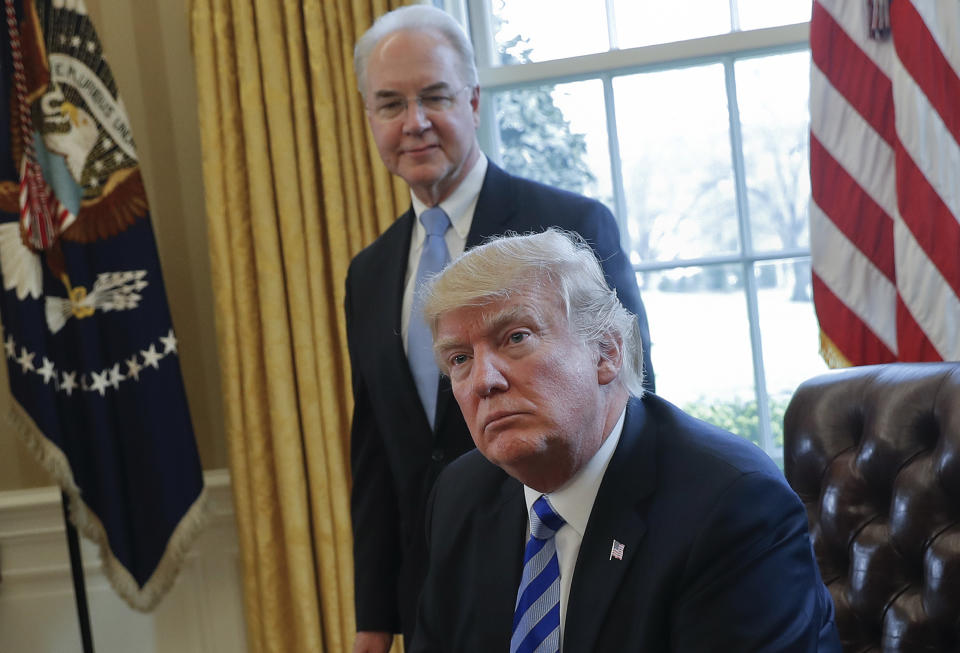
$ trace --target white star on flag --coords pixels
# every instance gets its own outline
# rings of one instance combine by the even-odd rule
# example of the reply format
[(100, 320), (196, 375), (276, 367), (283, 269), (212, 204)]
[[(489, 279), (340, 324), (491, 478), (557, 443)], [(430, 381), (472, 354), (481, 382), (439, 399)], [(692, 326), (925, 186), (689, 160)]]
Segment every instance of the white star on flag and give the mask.
[(51, 379), (57, 376), (53, 362), (46, 357), (43, 357), (43, 363), (41, 368), (36, 372), (43, 377), (45, 385), (49, 383)]
[(162, 336), (159, 338), (164, 347), (163, 354), (172, 353), (176, 353), (177, 349), (177, 340), (172, 329), (170, 329), (167, 336)]
[(128, 368), (128, 377), (132, 377), (135, 380), (139, 380), (139, 373), (142, 368), (138, 363), (136, 355), (126, 360)]
[(116, 363), (109, 371), (109, 383), (114, 389), (118, 389), (120, 382), (126, 379), (120, 372), (119, 367), (119, 363)]
[(76, 380), (76, 372), (63, 372), (62, 375), (61, 389), (65, 391), (68, 396), (72, 396), (72, 391), (78, 387)]
[(109, 384), (108, 378), (109, 370), (104, 370), (100, 373), (92, 372), (93, 381), (89, 389), (92, 391), (97, 391), (101, 396), (105, 396), (105, 391)]
[(15, 357), (15, 343), (12, 335), (8, 335), (4, 343), (5, 353), (6, 351), (6, 357), (12, 359)]
[(33, 364), (33, 359), (36, 353), (28, 352), (25, 348), (21, 348), (21, 356), (17, 359), (17, 363), (21, 366), (23, 373), (36, 370)]
[(158, 361), (162, 358), (163, 355), (157, 352), (154, 344), (151, 344), (147, 350), (142, 350), (140, 352), (144, 359), (143, 367), (150, 366), (154, 367), (155, 369), (159, 369)]

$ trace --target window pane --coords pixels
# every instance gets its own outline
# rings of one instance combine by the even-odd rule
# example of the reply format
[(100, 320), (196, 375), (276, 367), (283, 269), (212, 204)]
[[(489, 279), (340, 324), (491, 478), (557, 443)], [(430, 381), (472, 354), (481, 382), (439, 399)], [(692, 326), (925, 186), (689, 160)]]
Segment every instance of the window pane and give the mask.
[(810, 20), (812, 9), (811, 0), (737, 0), (740, 29), (745, 30), (763, 28), (804, 22)]
[(501, 155), (503, 167), (511, 173), (596, 198), (612, 207), (612, 192), (602, 84), (598, 79), (581, 82), (522, 88), (494, 94)]
[(810, 262), (808, 258), (786, 261), (759, 263), (755, 267), (758, 290), (758, 306), (765, 377), (770, 404), (771, 424), (775, 447), (782, 447), (782, 419), (787, 403), (798, 385), (803, 381), (828, 370), (819, 353), (819, 329), (812, 302)]
[(729, 3), (725, 1), (709, 0), (615, 0), (615, 19), (618, 47), (622, 49), (657, 44), (727, 33), (731, 29)]
[(723, 65), (714, 65), (620, 77), (613, 80), (617, 121), (630, 240), (628, 252), (633, 262), (682, 259), (739, 252), (739, 246)]
[(638, 274), (645, 306), (650, 319), (652, 349), (651, 353), (656, 373), (657, 394), (697, 416), (760, 443), (746, 305), (739, 264), (703, 267), (688, 267)]
[(754, 249), (759, 251), (809, 246), (808, 207), (810, 195), (808, 142), (809, 120), (808, 106), (810, 58), (808, 52), (737, 61), (735, 68), (739, 109), (742, 131), (751, 231)]
[(490, 0), (491, 25), (500, 58), (496, 63), (501, 65), (543, 61), (607, 51), (609, 46), (604, 0)]

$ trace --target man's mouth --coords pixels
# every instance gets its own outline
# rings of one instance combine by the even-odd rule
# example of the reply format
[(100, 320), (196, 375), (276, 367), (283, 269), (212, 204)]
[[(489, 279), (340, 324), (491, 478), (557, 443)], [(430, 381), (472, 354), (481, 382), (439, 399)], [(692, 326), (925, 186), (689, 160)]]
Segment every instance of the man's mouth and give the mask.
[(490, 414), (484, 419), (484, 430), (490, 429), (491, 427), (495, 428), (504, 425), (512, 418), (519, 417), (522, 413), (515, 411), (497, 411)]
[(403, 154), (411, 155), (415, 156), (425, 154), (437, 148), (438, 146), (434, 144), (429, 144), (416, 147), (412, 147), (404, 148), (402, 151)]

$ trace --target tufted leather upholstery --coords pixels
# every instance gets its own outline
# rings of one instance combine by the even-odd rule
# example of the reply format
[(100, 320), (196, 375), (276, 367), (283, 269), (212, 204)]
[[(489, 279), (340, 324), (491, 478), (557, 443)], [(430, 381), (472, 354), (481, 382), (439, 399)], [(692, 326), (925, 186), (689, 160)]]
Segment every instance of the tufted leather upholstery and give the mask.
[(837, 370), (802, 383), (791, 400), (784, 421), (784, 460), (786, 477), (805, 503), (822, 576), (834, 599), (839, 633), (846, 652), (960, 651), (960, 363), (897, 363)]

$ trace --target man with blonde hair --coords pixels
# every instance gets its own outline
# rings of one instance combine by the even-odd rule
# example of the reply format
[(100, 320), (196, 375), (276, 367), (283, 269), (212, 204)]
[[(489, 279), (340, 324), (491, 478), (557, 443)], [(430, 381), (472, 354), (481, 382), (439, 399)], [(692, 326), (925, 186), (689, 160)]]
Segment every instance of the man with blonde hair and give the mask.
[(477, 448), (449, 465), (437, 480), (428, 509), (429, 564), (411, 653), (661, 651), (839, 651), (831, 598), (821, 580), (813, 554), (803, 506), (772, 461), (753, 444), (692, 417), (640, 387), (640, 343), (633, 318), (609, 287), (591, 249), (578, 237), (552, 229), (538, 234), (497, 238), (462, 255), (430, 283), (424, 305), (439, 367), (447, 375)]
[[(649, 343), (649, 331), (634, 272), (620, 245), (618, 227), (609, 210), (597, 201), (513, 176), (486, 159), (477, 142), (480, 94), (473, 50), (465, 31), (449, 15), (433, 7), (420, 5), (401, 8), (381, 16), (355, 45), (355, 68), (371, 134), (386, 167), (409, 184), (412, 206), (351, 262), (346, 285), (345, 309), (355, 407), (351, 435), (352, 499), (357, 637), (355, 653), (385, 653), (395, 632), (411, 635), (426, 558), (423, 516), (429, 491), (440, 469), (474, 445), (445, 380), (441, 378), (432, 357), (429, 328), (423, 323), (415, 289), (449, 259), (482, 242), (485, 237), (510, 231), (538, 231), (554, 224), (580, 233), (602, 258), (604, 273), (624, 304), (640, 317), (641, 337)], [(649, 355), (644, 362), (646, 387), (655, 387)]]

